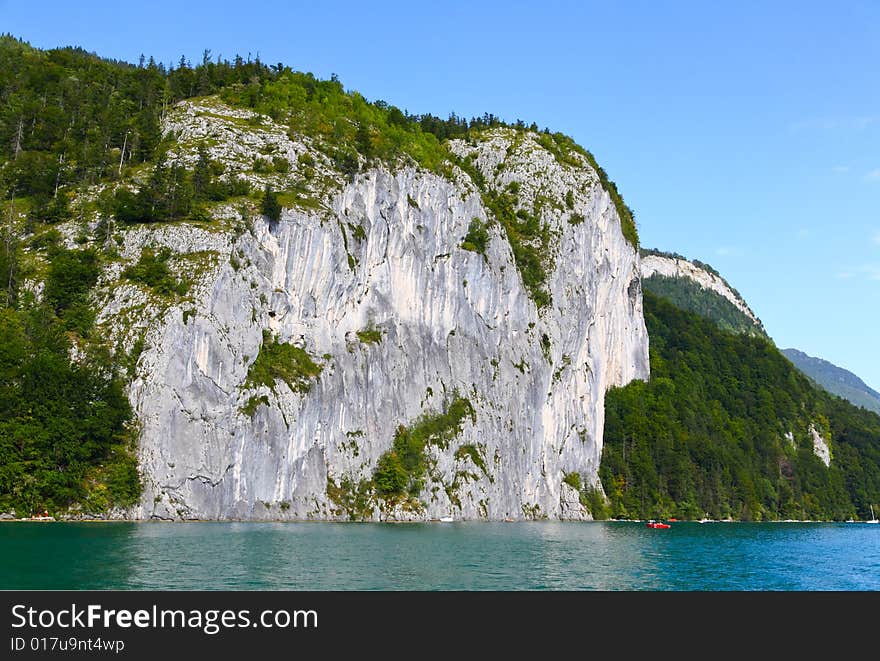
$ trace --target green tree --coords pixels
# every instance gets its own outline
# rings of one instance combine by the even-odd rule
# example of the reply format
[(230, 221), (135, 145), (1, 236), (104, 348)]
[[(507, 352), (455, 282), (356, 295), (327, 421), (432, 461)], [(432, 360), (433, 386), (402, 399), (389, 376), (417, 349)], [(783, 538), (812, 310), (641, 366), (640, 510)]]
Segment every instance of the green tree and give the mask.
[(192, 178), (193, 196), (196, 201), (203, 201), (209, 198), (212, 181), (212, 173), (210, 160), (207, 149), (202, 143), (198, 148), (198, 158), (193, 173)]
[(261, 213), (266, 216), (270, 221), (275, 222), (279, 221), (281, 216), (282, 208), (272, 188), (267, 183), (261, 202)]

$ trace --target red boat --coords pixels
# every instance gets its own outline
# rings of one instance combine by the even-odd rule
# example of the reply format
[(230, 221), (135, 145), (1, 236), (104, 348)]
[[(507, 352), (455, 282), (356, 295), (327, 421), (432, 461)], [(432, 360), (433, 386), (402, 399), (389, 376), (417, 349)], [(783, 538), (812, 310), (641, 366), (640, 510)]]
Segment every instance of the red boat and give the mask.
[(646, 523), (647, 528), (663, 529), (667, 529), (671, 527), (669, 524), (652, 520), (651, 520)]

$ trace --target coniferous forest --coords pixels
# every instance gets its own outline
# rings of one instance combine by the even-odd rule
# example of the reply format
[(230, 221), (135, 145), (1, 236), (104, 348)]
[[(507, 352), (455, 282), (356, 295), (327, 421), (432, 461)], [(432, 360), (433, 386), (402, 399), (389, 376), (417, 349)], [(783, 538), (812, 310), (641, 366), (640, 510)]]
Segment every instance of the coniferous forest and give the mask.
[[(819, 390), (765, 338), (723, 331), (712, 320), (680, 309), (648, 291), (644, 292), (645, 319), (650, 339), (651, 381), (635, 382), (607, 393), (605, 440), (600, 476), (610, 502), (606, 514), (613, 517), (661, 517), (760, 520), (802, 519), (841, 520), (870, 517), (869, 507), (880, 499), (880, 416)], [(826, 468), (814, 451), (810, 425), (830, 442), (832, 461)]]

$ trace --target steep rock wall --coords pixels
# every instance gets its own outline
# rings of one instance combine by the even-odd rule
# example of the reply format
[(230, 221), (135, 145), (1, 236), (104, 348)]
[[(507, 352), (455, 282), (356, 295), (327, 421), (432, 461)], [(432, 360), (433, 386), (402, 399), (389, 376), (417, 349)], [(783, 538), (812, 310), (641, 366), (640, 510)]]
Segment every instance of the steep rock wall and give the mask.
[[(320, 204), (287, 207), (276, 224), (259, 215), (246, 222), (233, 204), (215, 209), (216, 222), (239, 230), (187, 224), (137, 228), (124, 233), (121, 263), (104, 277), (102, 322), (128, 351), (137, 343), (140, 352), (129, 389), (140, 427), (140, 464), (145, 482), (144, 498), (131, 515), (140, 518), (199, 519), (428, 519), (451, 515), (462, 519), (591, 518), (564, 477), (577, 472), (584, 485), (600, 488), (597, 473), (601, 454), (605, 389), (648, 377), (648, 340), (642, 314), (638, 252), (623, 238), (614, 205), (588, 164), (561, 164), (530, 135), (497, 129), (474, 143), (453, 143), (452, 150), (478, 167), (493, 191), (518, 181), (520, 205), (529, 206), (552, 231), (546, 287), (553, 302), (539, 311), (524, 285), (504, 229), (486, 209), (479, 190), (460, 169), (445, 177), (411, 167), (372, 167), (321, 192)], [(369, 485), (380, 457), (391, 448), (396, 429), (446, 409), (455, 396), (469, 401), (473, 411), (446, 446), (426, 446), (427, 478), (419, 493), (405, 501), (380, 497)], [(305, 391), (276, 380), (274, 387), (244, 385), (249, 371), (268, 336), (304, 349), (321, 369)], [(135, 261), (144, 246), (172, 248), (174, 269), (193, 278), (193, 288), (183, 300), (158, 302), (141, 288), (118, 278), (125, 263)], [(184, 146), (204, 135), (223, 135), (234, 148), (212, 147), (214, 157), (240, 153), (255, 137), (235, 139), (235, 127), (215, 112), (207, 119), (185, 104), (170, 124)], [(490, 237), (484, 254), (460, 247), (474, 217), (486, 223)], [(262, 137), (293, 156), (312, 149), (306, 141), (292, 142), (268, 122)], [(379, 332), (379, 341), (364, 341), (357, 333), (366, 329)]]

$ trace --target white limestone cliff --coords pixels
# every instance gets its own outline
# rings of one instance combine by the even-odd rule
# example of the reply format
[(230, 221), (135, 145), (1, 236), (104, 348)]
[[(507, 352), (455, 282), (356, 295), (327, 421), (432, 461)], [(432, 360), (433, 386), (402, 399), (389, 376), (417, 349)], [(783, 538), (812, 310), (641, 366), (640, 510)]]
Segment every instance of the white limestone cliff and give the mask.
[(819, 458), (826, 467), (830, 466), (831, 458), (831, 451), (829, 442), (819, 432), (814, 424), (810, 424), (809, 431), (812, 441), (814, 454)]
[[(199, 140), (210, 140), (211, 156), (259, 184), (272, 180), (280, 190), (299, 174), (298, 157), (309, 152), (314, 169), (308, 202), (286, 206), (277, 224), (230, 204), (215, 209), (213, 223), (179, 223), (130, 229), (122, 235), (121, 260), (101, 278), (99, 321), (123, 349), (137, 357), (129, 390), (140, 430), (139, 462), (146, 486), (140, 504), (128, 515), (146, 519), (349, 519), (359, 484), (366, 489), (381, 455), (390, 449), (397, 429), (444, 410), (454, 396), (468, 399), (474, 411), (447, 447), (427, 446), (429, 472), (421, 492), (408, 503), (393, 502), (362, 492), (360, 514), (374, 520), (454, 517), (458, 519), (591, 518), (564, 476), (578, 472), (585, 487), (598, 487), (606, 389), (648, 377), (648, 336), (643, 322), (639, 255), (623, 236), (615, 206), (584, 158), (579, 166), (559, 162), (528, 133), (496, 128), (474, 142), (455, 141), (449, 149), (478, 167), (494, 191), (518, 181), (520, 207), (534, 210), (551, 231), (547, 288), (553, 302), (539, 311), (525, 287), (503, 227), (495, 221), (469, 177), (455, 166), (446, 177), (411, 166), (366, 168), (350, 179), (333, 173), (326, 158), (304, 139), (292, 137), (265, 117), (255, 128), (242, 125), (247, 112), (182, 103), (165, 123), (181, 145), (181, 159), (192, 161)], [(264, 331), (304, 349), (322, 369), (305, 393), (278, 380), (273, 388), (244, 386), (249, 369), (261, 350)], [(194, 283), (185, 298), (164, 302), (119, 275), (147, 247), (172, 249), (171, 267)], [(258, 175), (248, 171), (253, 158), (267, 147), (293, 164), (289, 174)], [(490, 239), (485, 255), (460, 247), (473, 218), (487, 222)], [(356, 333), (368, 328), (381, 332), (380, 342), (363, 342)], [(562, 202), (571, 191), (572, 207)]]
[(763, 328), (762, 323), (743, 299), (728, 284), (724, 279), (685, 259), (654, 254), (647, 254), (641, 258), (641, 273), (643, 278), (647, 279), (654, 275), (676, 278), (687, 278), (695, 282), (703, 288), (714, 292), (725, 298), (759, 327)]

